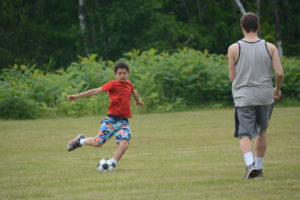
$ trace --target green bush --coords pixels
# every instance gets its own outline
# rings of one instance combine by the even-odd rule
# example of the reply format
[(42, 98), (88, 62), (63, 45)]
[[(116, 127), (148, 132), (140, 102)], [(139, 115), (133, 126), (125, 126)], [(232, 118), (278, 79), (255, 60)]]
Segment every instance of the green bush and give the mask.
[[(223, 55), (217, 55), (190, 49), (182, 49), (173, 54), (159, 53), (153, 49), (144, 52), (134, 51), (127, 53), (120, 59), (129, 63), (131, 74), (129, 78), (139, 93), (145, 104), (144, 108), (138, 110), (145, 112), (161, 112), (185, 109), (191, 107), (197, 107), (203, 105), (209, 105), (215, 107), (219, 107), (225, 104), (232, 104), (231, 85), (228, 76), (227, 58)], [(89, 57), (80, 58), (78, 62), (74, 62), (65, 70), (59, 70), (53, 73), (46, 74), (32, 66), (16, 65), (2, 71), (0, 75), (0, 117), (10, 119), (32, 119), (41, 117), (64, 116), (78, 116), (94, 114), (102, 114), (106, 113), (109, 102), (108, 96), (104, 94), (93, 97), (85, 98), (70, 102), (66, 100), (67, 95), (74, 94), (93, 88), (98, 87), (102, 85), (110, 80), (114, 79), (113, 67), (114, 63), (111, 61), (104, 61), (95, 55)], [(283, 95), (283, 99), (290, 99), (294, 102), (300, 100), (300, 59), (294, 58), (283, 58), (282, 62), (285, 72), (285, 81), (282, 88)], [(132, 109), (136, 110), (135, 105)]]
[(1, 74), (0, 97), (0, 111), (1, 109), (0, 116), (2, 118), (8, 118), (21, 119), (34, 118), (38, 117), (40, 110), (41, 105), (39, 102), (35, 101), (33, 97), (34, 95), (33, 91), (28, 89), (28, 88), (33, 86), (32, 81), (32, 79), (27, 78), (29, 74), (33, 74), (34, 67), (28, 68), (25, 66), (19, 66), (14, 65), (11, 69), (7, 70), (7, 69)]
[(132, 52), (127, 54), (130, 58), (128, 62), (133, 69), (132, 79), (135, 85), (142, 94), (144, 100), (147, 106), (148, 110), (160, 110), (164, 108), (168, 108), (193, 106), (201, 104), (206, 104), (213, 101), (218, 102), (228, 102), (232, 99), (231, 95), (230, 84), (228, 77), (226, 56), (220, 55), (211, 55), (206, 52), (202, 52), (190, 49), (183, 49), (171, 55), (163, 53), (158, 55), (154, 49), (141, 53), (139, 56), (138, 52)]
[(284, 79), (284, 83), (282, 87), (282, 90), (283, 98), (288, 98), (294, 100), (300, 100), (300, 59), (294, 58), (283, 58), (282, 60), (282, 64), (284, 69), (285, 75)]

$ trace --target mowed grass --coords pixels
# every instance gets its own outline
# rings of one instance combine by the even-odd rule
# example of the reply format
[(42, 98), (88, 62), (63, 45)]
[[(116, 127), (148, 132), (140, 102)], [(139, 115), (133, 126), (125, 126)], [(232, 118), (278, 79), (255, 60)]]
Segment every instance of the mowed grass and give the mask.
[(300, 199), (300, 107), (280, 108), (275, 107), (268, 132), (269, 145), (264, 164), (264, 179), (248, 180), (241, 180), (244, 173), (244, 164), (239, 149), (238, 140), (233, 137), (234, 124), (233, 115), (234, 109), (205, 110), (160, 114), (136, 114), (130, 122), (133, 133), (131, 145), (123, 158), (118, 164), (116, 173), (97, 173), (96, 164), (100, 158), (111, 157), (116, 148), (113, 138), (101, 148), (96, 148), (85, 146), (72, 152), (66, 152), (66, 143), (79, 133), (84, 133), (88, 136), (95, 136), (103, 116), (76, 118), (48, 119), (21, 121), (0, 121), (0, 200), (29, 199), (80, 200), (84, 199), (107, 200), (115, 199), (128, 200), (157, 200), (238, 199), (279, 199)]

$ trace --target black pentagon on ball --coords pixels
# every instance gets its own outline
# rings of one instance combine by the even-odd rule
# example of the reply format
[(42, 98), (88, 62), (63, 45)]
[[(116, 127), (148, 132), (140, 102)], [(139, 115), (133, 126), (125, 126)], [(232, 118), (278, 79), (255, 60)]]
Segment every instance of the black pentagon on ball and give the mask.
[(102, 165), (103, 169), (106, 169), (104, 170), (108, 169), (109, 165), (108, 167), (108, 163), (107, 165), (106, 163)]

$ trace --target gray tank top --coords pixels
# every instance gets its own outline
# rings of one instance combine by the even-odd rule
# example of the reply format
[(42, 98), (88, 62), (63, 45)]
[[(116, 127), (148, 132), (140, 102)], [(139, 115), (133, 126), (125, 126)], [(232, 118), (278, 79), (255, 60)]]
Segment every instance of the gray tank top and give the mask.
[(239, 49), (239, 57), (235, 65), (235, 78), (232, 83), (232, 92), (235, 105), (237, 107), (256, 105), (266, 105), (270, 104), (274, 102), (274, 95), (272, 79), (272, 60), (267, 48), (265, 40), (260, 40), (256, 42), (249, 42), (240, 40), (238, 41)]

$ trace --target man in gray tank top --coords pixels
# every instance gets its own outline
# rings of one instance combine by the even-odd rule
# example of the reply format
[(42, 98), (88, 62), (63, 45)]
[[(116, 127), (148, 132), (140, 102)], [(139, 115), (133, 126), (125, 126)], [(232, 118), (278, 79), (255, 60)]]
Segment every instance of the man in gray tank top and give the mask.
[[(284, 73), (282, 68), (280, 59), (277, 48), (272, 44), (265, 41), (259, 38), (257, 33), (260, 27), (259, 18), (255, 13), (246, 13), (241, 19), (241, 28), (245, 37), (228, 47), (229, 75), (232, 85), (232, 93), (235, 105), (235, 137), (239, 138), (240, 142), (240, 147), (246, 166), (246, 171), (244, 179), (263, 177), (262, 172), (262, 165), (267, 146), (266, 132), (273, 108), (274, 99), (280, 99), (281, 95), (280, 89), (283, 82)], [(256, 138), (256, 142), (254, 155), (253, 156), (251, 139)], [(273, 69), (275, 73), (275, 86), (273, 89), (272, 75)]]

